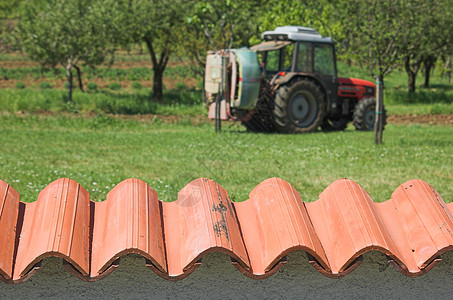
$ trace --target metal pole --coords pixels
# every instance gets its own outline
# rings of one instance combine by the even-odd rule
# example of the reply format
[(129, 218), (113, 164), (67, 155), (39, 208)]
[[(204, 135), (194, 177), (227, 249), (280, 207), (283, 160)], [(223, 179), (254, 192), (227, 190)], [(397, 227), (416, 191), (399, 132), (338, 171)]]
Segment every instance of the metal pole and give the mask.
[(383, 129), (382, 131), (383, 123), (383, 80), (382, 76), (377, 77), (376, 92), (376, 102), (375, 117), (376, 115), (375, 122), (374, 130), (375, 140), (375, 144), (377, 145), (382, 143), (382, 139)]
[(226, 87), (225, 88), (226, 82), (226, 66), (225, 62), (226, 58), (225, 53), (221, 53), (221, 72), (220, 89), (219, 93), (216, 98), (215, 117), (215, 132), (220, 132), (221, 130), (221, 104), (224, 97), (224, 94)]

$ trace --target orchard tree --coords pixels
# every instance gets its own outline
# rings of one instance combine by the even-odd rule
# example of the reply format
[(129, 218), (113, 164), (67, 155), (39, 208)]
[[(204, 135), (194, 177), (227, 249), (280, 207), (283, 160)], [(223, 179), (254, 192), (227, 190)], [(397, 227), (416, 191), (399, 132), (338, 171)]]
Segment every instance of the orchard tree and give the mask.
[(18, 26), (18, 31), (23, 50), (34, 60), (45, 66), (53, 68), (61, 65), (66, 71), (68, 86), (68, 102), (72, 101), (73, 77), (73, 69), (76, 70), (80, 89), (83, 90), (81, 77), (80, 64), (84, 63), (91, 68), (104, 62), (107, 53), (113, 51), (114, 33), (112, 29), (115, 25), (110, 23), (111, 7), (103, 5), (102, 1), (78, 0), (49, 0), (43, 8), (38, 10), (35, 6), (29, 4), (25, 7), (23, 15)]
[(186, 31), (181, 34), (178, 52), (182, 56), (187, 57), (193, 62), (192, 67), (193, 71), (197, 74), (204, 77), (206, 55), (207, 51), (242, 47), (249, 46), (249, 39), (257, 34), (258, 26), (257, 16), (262, 6), (258, 0), (238, 1), (240, 0), (211, 0), (209, 1), (194, 1), (193, 8), (190, 13), (186, 16)]
[(434, 0), (429, 2), (423, 1), (411, 1), (411, 8), (408, 13), (408, 17), (413, 20), (411, 29), (409, 32), (410, 41), (402, 49), (404, 65), (408, 78), (408, 92), (413, 93), (416, 89), (416, 76), (424, 63), (425, 68), (425, 86), (429, 87), (429, 77), (432, 67), (436, 61), (438, 56), (444, 53), (448, 49), (448, 45), (453, 42), (453, 36), (452, 32), (453, 24), (453, 11), (451, 8), (452, 0)]
[(383, 98), (384, 78), (400, 65), (405, 50), (414, 47), (415, 43), (420, 42), (414, 36), (413, 28), (417, 28), (417, 33), (421, 38), (423, 28), (418, 27), (417, 20), (413, 15), (413, 10), (420, 8), (421, 0), (411, 0), (407, 1), (393, 0), (384, 1), (364, 0), (341, 0), (336, 2), (335, 12), (338, 19), (342, 21), (343, 25), (347, 30), (343, 43), (360, 63), (376, 80), (377, 92), (375, 132), (375, 143), (379, 145), (382, 141), (383, 119)]
[(19, 13), (21, 4), (21, 0), (0, 0), (0, 53), (6, 51), (13, 49), (16, 43), (15, 38), (14, 31), (16, 23)]
[(185, 13), (191, 9), (191, 3), (183, 0), (160, 1), (156, 0), (108, 0), (103, 3), (108, 6), (116, 5), (115, 15), (116, 15), (121, 28), (120, 39), (124, 47), (136, 43), (145, 43), (152, 63), (153, 71), (153, 92), (154, 100), (158, 102), (163, 102), (163, 75), (170, 58), (174, 53), (180, 38), (189, 38), (185, 35), (184, 20)]
[(451, 56), (453, 52), (453, 29), (453, 10), (451, 9), (453, 6), (453, 0), (441, 0), (441, 9), (437, 9), (437, 15), (434, 19), (434, 24), (430, 24), (428, 35), (432, 33), (436, 34), (436, 51), (425, 57), (423, 62), (424, 66), (425, 80), (424, 85), (427, 89), (430, 84), (430, 79), (431, 69), (435, 66), (437, 59), (440, 59), (444, 69), (450, 64), (450, 77), (451, 75)]

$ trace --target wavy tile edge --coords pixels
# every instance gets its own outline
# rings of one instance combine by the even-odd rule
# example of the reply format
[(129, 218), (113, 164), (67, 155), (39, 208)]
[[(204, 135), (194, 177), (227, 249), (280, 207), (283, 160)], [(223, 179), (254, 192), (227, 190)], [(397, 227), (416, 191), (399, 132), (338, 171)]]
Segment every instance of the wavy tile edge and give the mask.
[[(275, 258), (276, 263), (265, 274), (257, 275), (252, 273), (249, 268), (238, 261), (234, 254), (227, 250), (222, 248), (218, 249), (209, 249), (201, 253), (184, 269), (184, 273), (178, 276), (170, 276), (159, 270), (149, 258), (134, 250), (128, 251), (122, 251), (125, 253), (118, 254), (108, 267), (100, 275), (93, 277), (88, 277), (83, 275), (74, 264), (70, 258), (58, 252), (51, 252), (43, 254), (33, 260), (33, 265), (27, 273), (22, 277), (18, 279), (7, 278), (4, 271), (0, 269), (0, 280), (9, 283), (20, 283), (28, 279), (40, 269), (41, 262), (44, 258), (52, 256), (63, 258), (63, 265), (73, 274), (77, 277), (86, 281), (97, 281), (105, 277), (116, 269), (122, 256), (131, 253), (136, 253), (144, 257), (146, 261), (146, 266), (153, 270), (157, 275), (168, 280), (179, 280), (186, 277), (199, 267), (203, 256), (211, 252), (222, 252), (228, 254), (231, 258), (232, 263), (237, 267), (240, 272), (249, 277), (255, 279), (261, 279), (266, 278), (277, 272), (286, 263), (286, 255), (297, 250), (302, 250), (295, 247), (286, 250)], [(395, 260), (391, 252), (385, 251), (371, 247), (364, 248), (359, 251), (349, 260), (350, 264), (341, 272), (337, 274), (331, 273), (324, 269), (313, 255), (303, 249), (306, 253), (310, 264), (325, 276), (332, 278), (341, 278), (352, 272), (361, 263), (363, 254), (370, 251), (379, 251), (389, 257), (389, 263), (393, 265), (396, 270), (409, 277), (417, 277), (422, 275), (429, 271), (441, 260), (440, 255), (453, 250), (453, 244), (437, 251), (430, 259), (425, 262), (425, 267), (416, 272), (409, 272), (405, 266)], [(453, 203), (446, 204), (441, 200), (451, 217), (453, 209)], [(14, 191), (18, 192), (8, 184), (6, 185)], [(47, 187), (56, 183), (59, 179), (51, 183)], [(26, 203), (19, 201), (21, 205), (26, 205)], [(384, 202), (393, 200), (391, 199)]]

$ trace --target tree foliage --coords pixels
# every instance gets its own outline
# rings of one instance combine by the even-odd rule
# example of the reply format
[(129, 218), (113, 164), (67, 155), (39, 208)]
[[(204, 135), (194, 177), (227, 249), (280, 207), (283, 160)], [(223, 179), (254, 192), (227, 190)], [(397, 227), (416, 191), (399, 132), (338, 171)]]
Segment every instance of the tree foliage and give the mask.
[(189, 8), (190, 3), (182, 0), (161, 1), (155, 0), (128, 0), (118, 1), (113, 0), (104, 2), (108, 5), (116, 6), (115, 13), (121, 28), (117, 28), (121, 31), (119, 39), (122, 45), (130, 45), (134, 43), (145, 43), (153, 66), (153, 94), (156, 101), (161, 102), (163, 98), (163, 87), (162, 78), (170, 57), (174, 53), (178, 43), (178, 38), (184, 31), (184, 17), (185, 13)]
[(20, 11), (21, 1), (19, 0), (0, 0), (0, 53), (14, 48), (15, 42), (14, 36), (14, 32), (16, 21)]
[(194, 63), (194, 72), (202, 76), (204, 73), (204, 68), (206, 53), (210, 50), (216, 50), (249, 46), (250, 39), (258, 34), (258, 22), (257, 18), (262, 6), (259, 1), (255, 0), (242, 1), (236, 0), (212, 0), (208, 1), (193, 1), (193, 9), (186, 16), (185, 32), (179, 38), (179, 55), (187, 57)]
[(81, 63), (94, 67), (103, 62), (108, 55), (112, 54), (117, 44), (128, 47), (136, 43), (146, 45), (153, 67), (153, 91), (155, 100), (162, 101), (164, 72), (170, 58), (177, 55), (191, 61), (196, 74), (203, 75), (206, 51), (242, 47), (258, 43), (262, 32), (282, 25), (298, 25), (312, 27), (325, 36), (331, 36), (338, 42), (337, 49), (341, 58), (359, 62), (380, 83), (393, 69), (403, 66), (409, 75), (409, 90), (415, 90), (415, 80), (418, 70), (424, 65), (426, 78), (425, 85), (429, 85), (429, 74), (439, 56), (449, 68), (453, 49), (453, 0), (389, 0), (385, 1), (365, 0), (309, 0), (299, 1), (219, 0), (197, 1), (170, 0), (166, 1), (148, 0), (36, 0), (31, 3), (23, 0), (0, 0), (0, 52), (10, 48), (16, 16), (22, 14), (17, 35), (26, 53), (43, 65), (53, 67), (61, 64), (67, 71), (69, 86), (69, 100), (72, 92), (72, 69), (78, 70)]
[(271, 0), (263, 4), (262, 13), (258, 19), (259, 31), (262, 32), (269, 30), (273, 30), (276, 26), (281, 26), (290, 25), (311, 27), (314, 28), (324, 36), (331, 36), (341, 40), (344, 34), (344, 27), (342, 26), (341, 19), (336, 19), (334, 13), (335, 7), (332, 3), (332, 1), (322, 0), (309, 0), (303, 1), (291, 0), (287, 1)]
[(104, 61), (108, 52), (113, 51), (112, 42), (114, 34), (111, 29), (109, 16), (109, 8), (98, 2), (87, 0), (73, 0), (69, 1), (59, 0), (49, 0), (41, 11), (33, 5), (27, 5), (18, 26), (18, 31), (23, 49), (31, 58), (44, 66), (54, 68), (59, 65), (66, 69), (68, 81), (68, 101), (72, 101), (72, 70), (76, 67), (80, 86), (81, 82), (79, 64), (83, 63), (92, 67), (98, 65)]
[(347, 30), (345, 37), (344, 44), (354, 57), (377, 80), (377, 98), (375, 136), (376, 145), (382, 143), (383, 85), (385, 76), (389, 74), (400, 64), (405, 51), (415, 48), (418, 41), (423, 33), (418, 31), (414, 37), (413, 27), (418, 25), (418, 19), (414, 13), (413, 9), (421, 6), (421, 0), (410, 0), (406, 1), (396, 0), (381, 1), (365, 0), (341, 0), (336, 3), (336, 12), (338, 19), (342, 20), (343, 25)]
[(435, 0), (428, 2), (418, 1), (414, 1), (412, 9), (410, 11), (410, 18), (415, 20), (409, 34), (411, 41), (403, 50), (403, 57), (404, 67), (408, 76), (408, 92), (415, 92), (417, 74), (423, 63), (425, 66), (425, 86), (429, 86), (429, 77), (430, 71), (438, 56), (447, 53), (449, 47), (453, 42), (453, 11), (452, 9), (453, 1), (449, 0)]

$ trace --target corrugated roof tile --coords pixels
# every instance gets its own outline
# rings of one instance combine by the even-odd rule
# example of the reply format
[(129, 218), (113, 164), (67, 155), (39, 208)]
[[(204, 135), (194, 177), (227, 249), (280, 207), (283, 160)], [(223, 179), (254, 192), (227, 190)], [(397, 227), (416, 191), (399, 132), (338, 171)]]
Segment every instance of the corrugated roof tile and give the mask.
[(16, 227), (19, 210), (19, 193), (6, 183), (0, 180), (0, 253), (0, 278), (4, 278), (6, 280), (12, 279), (13, 265), (13, 259), (16, 237)]
[[(451, 203), (446, 204), (447, 211), (448, 209), (450, 213), (450, 218), (453, 214), (453, 202)], [(442, 202), (441, 200), (440, 202)]]
[(271, 272), (273, 268), (279, 268), (282, 264), (282, 259), (288, 252), (299, 249), (307, 252), (318, 259), (325, 269), (330, 270), (325, 253), (310, 220), (305, 205), (302, 201), (299, 194), (289, 183), (277, 178), (272, 178), (261, 183), (251, 192), (249, 201), (234, 203), (243, 234), (244, 241), (249, 254), (252, 269), (253, 273), (247, 275), (251, 276), (264, 277)]
[(377, 204), (381, 207), (380, 214), (385, 224), (396, 243), (398, 249), (399, 257), (402, 263), (401, 268), (406, 272), (408, 276), (413, 276), (424, 271), (438, 256), (446, 251), (453, 249), (453, 219), (451, 214), (447, 209), (440, 195), (428, 184), (420, 180), (410, 180), (399, 187), (392, 195), (391, 199), (385, 203)]
[(167, 254), (168, 271), (169, 279), (178, 279), (186, 276), (198, 266), (198, 262), (203, 254), (217, 250), (228, 254), (238, 261), (238, 263), (247, 269), (249, 264), (236, 216), (227, 192), (214, 181), (202, 177), (191, 182), (179, 192), (177, 202), (162, 203), (165, 239)]
[(379, 250), (389, 255), (396, 252), (395, 246), (379, 216), (374, 203), (366, 191), (361, 188), (357, 183), (347, 179), (342, 179), (336, 181), (327, 187), (320, 196), (319, 200), (306, 205), (314, 227), (326, 252), (327, 257), (332, 271), (332, 276), (337, 277), (344, 275), (348, 273), (348, 268), (355, 267), (359, 264), (355, 263), (361, 254), (369, 250)]
[(163, 238), (162, 223), (162, 217), (160, 212), (159, 203), (156, 192), (149, 187), (145, 182), (137, 179), (128, 179), (116, 185), (109, 193), (106, 201), (94, 203), (94, 211), (91, 271), (90, 277), (99, 276), (107, 270), (115, 267), (112, 263), (123, 255), (130, 253), (136, 253), (141, 255), (150, 261), (157, 271), (164, 273), (166, 272), (166, 261)]
[(37, 270), (42, 259), (49, 256), (63, 257), (65, 266), (78, 277), (88, 281), (100, 280), (115, 269), (121, 256), (135, 252), (146, 258), (147, 266), (166, 279), (175, 280), (185, 277), (197, 268), (204, 254), (214, 251), (221, 251), (231, 256), (233, 264), (245, 275), (257, 279), (272, 276), (285, 262), (285, 255), (296, 250), (306, 251), (310, 263), (324, 275), (335, 278), (345, 276), (361, 263), (361, 254), (370, 250), (377, 250), (386, 254), (393, 265), (406, 276), (418, 276), (428, 271), (440, 260), (439, 255), (453, 249), (453, 203), (445, 204), (440, 195), (428, 184), (420, 180), (410, 180), (396, 189), (390, 200), (383, 203), (374, 203), (368, 193), (356, 183), (347, 179), (337, 180), (326, 188), (317, 201), (305, 204), (299, 194), (289, 183), (278, 178), (271, 178), (258, 185), (250, 194), (250, 199), (243, 202), (232, 203), (226, 190), (212, 180), (199, 178), (186, 185), (179, 193), (176, 202), (159, 202), (156, 192), (143, 181), (136, 179), (127, 179), (111, 190), (104, 202), (91, 202), (87, 191), (74, 181), (67, 179), (56, 180), (41, 191), (35, 203), (21, 203), (17, 192), (5, 182), (0, 181), (0, 279), (7, 282), (20, 282), (27, 279)]
[(89, 232), (90, 202), (88, 192), (72, 179), (58, 179), (41, 191), (36, 202), (26, 204), (20, 235), (14, 272), (14, 280), (18, 280), (23, 277), (40, 261), (45, 257), (52, 256), (61, 257), (69, 262), (83, 275), (88, 276), (90, 263), (89, 254)]

